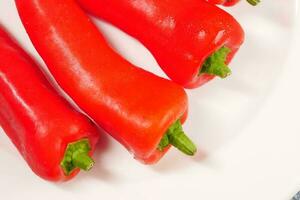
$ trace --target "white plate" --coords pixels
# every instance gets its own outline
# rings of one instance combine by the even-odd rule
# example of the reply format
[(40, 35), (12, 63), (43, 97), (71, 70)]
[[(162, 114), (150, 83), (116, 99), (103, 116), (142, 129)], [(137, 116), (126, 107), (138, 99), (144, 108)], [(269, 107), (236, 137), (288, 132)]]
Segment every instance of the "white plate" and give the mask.
[[(296, 41), (293, 37), (298, 5), (296, 0), (263, 0), (262, 4), (254, 9), (244, 2), (233, 8), (227, 9), (238, 19), (245, 29), (246, 33), (246, 42), (232, 63), (233, 75), (226, 80), (216, 80), (197, 90), (188, 91), (190, 99), (190, 114), (185, 129), (198, 145), (201, 151), (195, 158), (189, 158), (172, 149), (157, 166), (145, 166), (133, 160), (126, 150), (108, 137), (103, 139), (96, 154), (96, 165), (90, 173), (82, 173), (75, 179), (67, 183), (55, 184), (43, 181), (33, 174), (2, 131), (0, 135), (0, 199), (41, 199), (45, 200), (60, 199), (68, 200), (85, 199), (185, 199), (189, 198), (210, 200), (215, 199), (245, 200), (270, 199), (289, 199), (292, 192), (296, 192), (296, 184), (300, 177), (295, 174), (300, 168), (300, 163), (295, 156), (300, 150), (296, 141), (300, 139), (296, 132), (297, 128), (296, 111), (300, 112), (298, 98), (294, 93), (299, 92), (297, 76), (299, 64), (295, 53), (294, 60), (290, 56), (292, 48), (296, 53), (297, 46), (291, 47)], [(116, 49), (132, 62), (162, 76), (163, 74), (150, 54), (142, 45), (110, 25), (96, 21)], [(42, 63), (27, 37), (18, 17), (12, 0), (0, 0), (0, 23), (6, 26), (35, 58)], [(240, 137), (231, 137), (244, 132)], [(289, 131), (283, 134), (284, 129)]]

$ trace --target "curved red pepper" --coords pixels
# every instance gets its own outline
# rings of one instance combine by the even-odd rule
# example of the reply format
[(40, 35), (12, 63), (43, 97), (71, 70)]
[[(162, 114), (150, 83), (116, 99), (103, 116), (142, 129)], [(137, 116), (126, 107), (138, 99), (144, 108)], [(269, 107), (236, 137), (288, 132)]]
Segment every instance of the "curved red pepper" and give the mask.
[(243, 42), (244, 36), (244, 32), (236, 20), (229, 14), (213, 5), (201, 0), (103, 0), (77, 0), (81, 6), (91, 13), (102, 18), (115, 25), (142, 42), (151, 52), (159, 64), (165, 72), (171, 79), (187, 88), (194, 88), (199, 86), (214, 78), (214, 75), (204, 74), (199, 74), (203, 65), (207, 58), (222, 47), (225, 46), (231, 50), (226, 59), (228, 64)]
[[(33, 171), (39, 176), (45, 179), (53, 181), (62, 181), (70, 179), (77, 174), (79, 170), (74, 170), (70, 168), (64, 171), (65, 164), (70, 165), (74, 165), (68, 162), (62, 163), (67, 157), (74, 163), (73, 156), (79, 155), (73, 155), (69, 148), (75, 145), (83, 145), (83, 148), (77, 146), (75, 150), (80, 150), (84, 157), (90, 161), (88, 154), (91, 155), (98, 140), (99, 135), (95, 126), (84, 116), (73, 109), (68, 102), (61, 97), (53, 88), (39, 69), (24, 51), (13, 42), (5, 31), (0, 26), (0, 112), (0, 124), (17, 148)], [(91, 163), (83, 169), (87, 169), (91, 167)], [(72, 155), (65, 155), (67, 151)], [(86, 160), (76, 160), (78, 161), (86, 162)]]
[(183, 88), (165, 79), (156, 76), (131, 64), (114, 52), (109, 46), (96, 27), (73, 0), (15, 0), (22, 21), (35, 47), (46, 63), (51, 72), (59, 84), (91, 118), (121, 143), (138, 159), (146, 163), (155, 163), (168, 150), (158, 151), (158, 145), (162, 137), (171, 125), (178, 119), (185, 115), (187, 108), (187, 97)]

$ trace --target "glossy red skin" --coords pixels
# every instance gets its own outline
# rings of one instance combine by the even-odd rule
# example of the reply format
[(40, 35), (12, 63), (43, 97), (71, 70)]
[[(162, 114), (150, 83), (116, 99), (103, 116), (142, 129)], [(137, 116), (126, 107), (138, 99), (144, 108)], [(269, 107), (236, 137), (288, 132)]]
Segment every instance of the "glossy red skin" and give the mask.
[(240, 0), (207, 0), (209, 3), (222, 5), (225, 6), (232, 6), (238, 3)]
[(149, 164), (155, 163), (166, 152), (158, 152), (157, 147), (166, 130), (178, 119), (185, 114), (187, 107), (187, 97), (183, 88), (176, 84), (146, 71), (131, 64), (112, 50), (97, 28), (79, 7), (74, 0), (16, 0), (18, 11), (24, 25), (35, 47), (46, 63), (49, 69), (59, 84), (88, 115), (98, 124), (133, 153), (135, 158)]
[(199, 76), (200, 69), (207, 57), (224, 45), (232, 50), (227, 60), (228, 64), (243, 42), (244, 37), (244, 33), (241, 27), (233, 17), (219, 8), (204, 1), (196, 0), (98, 0), (77, 0), (82, 7), (88, 12), (105, 20), (117, 26), (143, 43), (150, 51), (166, 74), (174, 81), (187, 88), (195, 88), (200, 86), (214, 78), (214, 76), (205, 74)]
[(68, 102), (61, 97), (53, 88), (37, 65), (32, 60), (10, 37), (0, 26), (0, 109), (0, 125), (15, 145), (33, 171), (39, 176), (47, 180), (54, 181), (63, 181), (68, 180), (76, 175), (79, 170), (75, 171), (69, 176), (65, 176), (60, 164), (64, 156), (65, 150), (69, 143), (77, 141), (81, 139), (88, 138), (92, 147), (92, 153), (99, 137), (96, 127), (92, 124), (90, 120), (83, 115), (73, 109)]

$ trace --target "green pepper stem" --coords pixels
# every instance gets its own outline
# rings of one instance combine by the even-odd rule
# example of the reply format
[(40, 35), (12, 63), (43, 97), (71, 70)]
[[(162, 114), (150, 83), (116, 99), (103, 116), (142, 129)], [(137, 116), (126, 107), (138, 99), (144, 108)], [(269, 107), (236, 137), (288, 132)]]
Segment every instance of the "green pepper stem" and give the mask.
[(87, 171), (91, 169), (93, 167), (94, 163), (93, 159), (86, 153), (74, 153), (73, 156), (73, 165), (79, 167), (79, 168), (84, 170)]
[(158, 150), (163, 151), (167, 146), (171, 144), (179, 150), (187, 155), (191, 156), (195, 154), (197, 150), (197, 149), (195, 145), (188, 137), (184, 132), (181, 124), (180, 120), (178, 120), (172, 125), (171, 125), (163, 137), (161, 141), (158, 146)]
[(171, 144), (182, 152), (186, 154), (187, 155), (193, 156), (196, 152), (197, 150), (195, 145), (194, 144), (187, 136), (183, 131), (177, 131), (179, 132), (174, 132), (174, 133), (169, 135), (169, 139), (170, 143)]
[(247, 0), (248, 3), (254, 6), (258, 5), (261, 1), (259, 0)]
[(91, 149), (90, 144), (88, 139), (83, 139), (76, 142), (68, 144), (65, 153), (63, 160), (61, 162), (61, 166), (63, 170), (66, 175), (70, 175), (76, 168), (79, 168), (86, 171), (90, 170), (93, 167), (94, 163), (93, 159), (89, 156), (89, 153)]
[(158, 150), (161, 151), (163, 151), (170, 143), (169, 138), (167, 134), (164, 134), (164, 135), (161, 140), (158, 146)]
[(204, 74), (202, 73), (218, 76), (222, 78), (225, 78), (231, 74), (231, 72), (230, 68), (226, 65), (226, 61), (227, 57), (231, 50), (228, 48), (224, 46), (212, 54), (211, 56), (206, 59), (199, 73), (199, 75)]

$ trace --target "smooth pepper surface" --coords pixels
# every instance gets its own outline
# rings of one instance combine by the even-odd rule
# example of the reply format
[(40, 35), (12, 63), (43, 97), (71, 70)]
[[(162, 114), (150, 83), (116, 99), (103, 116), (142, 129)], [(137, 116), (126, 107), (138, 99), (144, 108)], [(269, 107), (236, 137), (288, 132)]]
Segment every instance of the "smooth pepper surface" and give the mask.
[(17, 44), (1, 26), (0, 29), (0, 125), (15, 145), (30, 167), (37, 175), (47, 180), (54, 181), (63, 181), (68, 180), (73, 177), (79, 172), (78, 168), (72, 171), (67, 175), (63, 170), (61, 163), (64, 158), (68, 145), (81, 140), (85, 140), (90, 146), (89, 155), (92, 155), (96, 144), (99, 138), (99, 134), (96, 128), (89, 119), (72, 108), (70, 104), (54, 89), (38, 66), (33, 61)]
[(214, 75), (208, 74), (199, 74), (203, 65), (208, 57), (224, 46), (230, 50), (225, 62), (228, 64), (231, 60), (243, 42), (244, 38), (244, 34), (243, 30), (237, 21), (229, 14), (216, 6), (201, 0), (104, 0), (76, 0), (86, 11), (107, 21), (117, 26), (140, 41), (148, 48), (164, 71), (171, 79), (187, 88), (193, 88), (198, 87), (203, 84), (214, 78)]
[(178, 85), (135, 66), (131, 64), (112, 50), (97, 28), (85, 14), (74, 0), (15, 0), (17, 8), (22, 21), (35, 47), (47, 65), (56, 80), (69, 96), (98, 124), (121, 143), (141, 161), (148, 164), (157, 162), (168, 148), (161, 152), (157, 148), (161, 139), (169, 127), (178, 119), (184, 120), (187, 110), (187, 97), (183, 88)]

